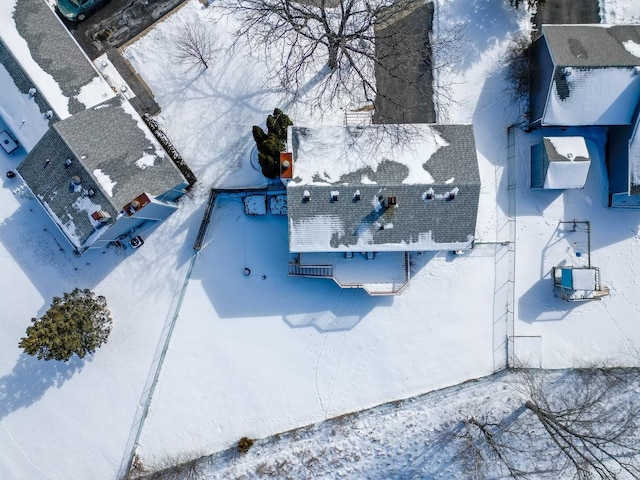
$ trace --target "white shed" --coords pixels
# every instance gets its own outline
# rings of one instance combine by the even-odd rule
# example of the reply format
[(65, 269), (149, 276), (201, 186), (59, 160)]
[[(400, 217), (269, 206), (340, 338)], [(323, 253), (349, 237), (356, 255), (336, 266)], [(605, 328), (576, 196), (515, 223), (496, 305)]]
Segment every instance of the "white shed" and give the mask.
[(564, 189), (583, 188), (585, 185), (591, 161), (585, 140), (582, 136), (570, 136), (566, 137), (543, 137), (543, 141), (531, 148), (531, 188), (544, 189)]

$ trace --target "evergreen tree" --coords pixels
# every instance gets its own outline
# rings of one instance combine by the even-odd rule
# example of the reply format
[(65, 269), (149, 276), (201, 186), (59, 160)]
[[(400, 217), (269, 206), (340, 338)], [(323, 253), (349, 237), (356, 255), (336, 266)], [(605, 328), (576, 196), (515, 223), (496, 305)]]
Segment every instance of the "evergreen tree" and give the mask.
[(258, 159), (261, 166), (263, 175), (271, 179), (276, 178), (280, 173), (280, 159), (280, 152), (284, 151), (287, 138), (287, 127), (294, 124), (287, 115), (283, 113), (280, 109), (275, 108), (273, 114), (267, 117), (267, 133), (260, 126), (253, 126), (252, 132), (258, 151)]
[(21, 339), (19, 345), (28, 354), (44, 360), (56, 360), (67, 361), (76, 353), (81, 359), (87, 354), (92, 354), (98, 348), (107, 341), (112, 325), (112, 319), (106, 304), (105, 297), (96, 295), (88, 289), (80, 289), (76, 288), (70, 293), (64, 293), (63, 297), (54, 297), (50, 308), (41, 319), (32, 318), (32, 324), (26, 330), (26, 336)]

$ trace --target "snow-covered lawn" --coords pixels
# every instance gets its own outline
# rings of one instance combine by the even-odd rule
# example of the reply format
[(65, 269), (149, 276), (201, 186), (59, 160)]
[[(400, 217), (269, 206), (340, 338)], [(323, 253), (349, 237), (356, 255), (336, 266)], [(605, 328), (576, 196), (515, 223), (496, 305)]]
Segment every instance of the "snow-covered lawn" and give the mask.
[[(74, 258), (36, 202), (13, 193), (18, 183), (3, 176), (0, 192), (0, 290), (3, 294), (0, 346), (0, 478), (59, 479), (114, 478), (127, 458), (163, 335), (174, 315), (191, 260), (193, 246), (210, 186), (261, 186), (265, 179), (250, 166), (251, 126), (260, 123), (278, 105), (299, 125), (342, 124), (343, 114), (339, 109), (320, 118), (302, 103), (294, 103), (275, 87), (264, 86), (264, 67), (239, 44), (232, 53), (222, 49), (211, 67), (199, 75), (183, 73), (168, 53), (182, 23), (202, 21), (217, 31), (223, 47), (232, 27), (224, 19), (211, 23), (211, 11), (193, 0), (129, 47), (125, 53), (154, 92), (163, 112), (158, 120), (200, 179), (200, 186), (172, 217), (145, 238), (145, 247), (125, 253), (109, 249)], [(143, 462), (181, 453), (204, 454), (226, 448), (242, 436), (260, 437), (487, 374), (503, 366), (509, 275), (508, 247), (480, 244), (472, 255), (455, 257), (448, 254), (413, 256), (412, 286), (398, 298), (371, 297), (359, 289), (340, 289), (330, 280), (291, 278), (285, 273), (288, 259), (286, 216), (246, 216), (241, 199), (218, 198), (206, 243), (196, 260), (138, 449)], [(515, 335), (526, 335), (532, 350), (541, 336), (542, 366), (571, 366), (577, 360), (610, 358), (620, 363), (634, 363), (640, 333), (632, 328), (639, 305), (633, 302), (637, 279), (632, 262), (639, 248), (637, 214), (604, 209), (603, 187), (595, 148), (586, 190), (557, 195), (525, 189), (526, 165), (518, 165)], [(449, 110), (449, 122), (473, 122), (483, 183), (478, 228), (478, 243), (510, 241), (509, 207), (506, 127), (519, 118), (499, 71), (509, 40), (528, 28), (524, 11), (514, 11), (499, 0), (438, 0), (439, 29), (451, 24), (466, 24), (465, 59), (448, 71), (458, 102)], [(64, 365), (40, 363), (21, 354), (17, 344), (32, 317), (44, 314), (52, 297), (79, 285), (106, 296), (115, 321), (110, 340), (91, 360)], [(602, 302), (571, 306), (562, 320), (540, 321), (540, 313), (561, 310), (542, 277), (545, 245), (552, 240), (558, 220), (591, 219), (593, 260), (613, 294)], [(638, 19), (640, 8), (623, 0), (606, 2), (615, 22)], [(16, 161), (0, 152), (0, 171), (15, 169)]]
[[(288, 278), (285, 267), (288, 257), (285, 217), (245, 217), (240, 199), (222, 199), (215, 210), (208, 242), (198, 258), (168, 354), (160, 384), (141, 441), (141, 459), (150, 460), (167, 453), (213, 451), (226, 448), (244, 435), (257, 438), (348, 412), (484, 375), (493, 370), (493, 254), (454, 258), (448, 254), (415, 256), (413, 285), (400, 298), (371, 297), (359, 289), (340, 289), (332, 280)], [(249, 267), (252, 275), (244, 276), (243, 267)], [(473, 317), (467, 312), (471, 304), (475, 310)]]
[[(603, 160), (604, 136), (595, 132), (587, 136), (587, 144), (592, 156), (592, 160), (585, 188), (560, 191), (535, 191), (528, 188), (530, 145), (541, 141), (541, 133), (526, 134), (516, 129), (516, 155), (518, 178), (516, 261), (516, 293), (514, 354), (519, 360), (547, 368), (559, 368), (591, 361), (604, 361), (624, 365), (638, 365), (640, 361), (640, 330), (637, 325), (640, 302), (638, 297), (640, 274), (634, 263), (640, 255), (640, 212), (607, 208), (606, 173)], [(587, 257), (589, 241), (584, 221), (590, 222), (591, 265), (600, 268), (602, 283), (610, 288), (610, 295), (596, 302), (567, 302), (553, 297), (551, 270), (554, 265), (582, 265)], [(558, 222), (578, 220), (575, 230), (572, 224), (564, 225)]]

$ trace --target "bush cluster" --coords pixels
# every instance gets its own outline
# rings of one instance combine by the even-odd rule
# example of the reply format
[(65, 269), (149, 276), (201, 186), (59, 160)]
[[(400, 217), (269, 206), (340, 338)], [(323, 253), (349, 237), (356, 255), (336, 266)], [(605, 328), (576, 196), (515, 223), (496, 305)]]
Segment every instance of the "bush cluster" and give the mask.
[(277, 108), (273, 110), (273, 115), (269, 115), (266, 122), (267, 128), (267, 133), (260, 126), (253, 126), (252, 132), (258, 151), (258, 159), (264, 176), (270, 179), (276, 178), (280, 173), (280, 152), (284, 151), (287, 139), (287, 128), (293, 124), (289, 117)]

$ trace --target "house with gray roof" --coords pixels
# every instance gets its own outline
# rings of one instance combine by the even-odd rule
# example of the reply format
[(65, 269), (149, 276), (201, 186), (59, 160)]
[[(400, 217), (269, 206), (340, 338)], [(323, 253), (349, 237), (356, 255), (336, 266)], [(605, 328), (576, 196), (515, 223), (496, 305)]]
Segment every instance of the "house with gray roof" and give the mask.
[(143, 120), (126, 98), (115, 93), (85, 55), (47, 4), (38, 0), (17, 0), (8, 28), (0, 30), (0, 75), (8, 89), (0, 99), (0, 136), (4, 153), (22, 161), (16, 169), (26, 187), (40, 203), (78, 255), (92, 248), (102, 248), (110, 244), (139, 246), (141, 242), (140, 231), (163, 220), (177, 209), (177, 201), (185, 192), (188, 182)]
[[(609, 178), (609, 205), (613, 207), (640, 207), (640, 199), (635, 192), (640, 190), (640, 178), (632, 173), (640, 170), (640, 156), (633, 154), (640, 149), (633, 147), (640, 103), (640, 25), (543, 25), (541, 35), (532, 45), (531, 52), (532, 65), (530, 79), (530, 128), (574, 127), (606, 129), (608, 137), (606, 159)], [(539, 170), (540, 166), (532, 159), (532, 170)]]
[[(438, 125), (416, 124), (322, 127), (314, 128), (290, 127), (288, 134), (288, 152), (281, 157), (282, 178), (287, 188), (289, 250), (295, 255), (288, 271), (293, 275), (330, 277), (343, 286), (361, 286), (371, 293), (398, 293), (408, 282), (408, 252), (443, 251), (463, 251), (471, 249), (474, 241), (480, 189), (480, 179), (472, 125)], [(388, 280), (377, 270), (375, 281), (370, 281), (371, 261), (380, 259), (380, 269), (385, 271), (392, 256), (404, 270), (404, 276), (393, 274), (394, 280)], [(359, 279), (355, 272), (359, 269), (364, 273)]]
[(79, 255), (89, 248), (99, 248), (129, 238), (142, 228), (163, 220), (177, 209), (176, 200), (183, 195), (188, 183), (148, 129), (142, 128), (140, 117), (124, 98), (116, 97), (54, 124), (18, 167), (17, 171)]

